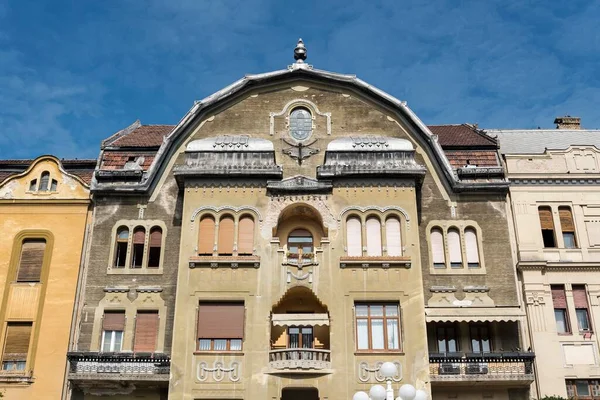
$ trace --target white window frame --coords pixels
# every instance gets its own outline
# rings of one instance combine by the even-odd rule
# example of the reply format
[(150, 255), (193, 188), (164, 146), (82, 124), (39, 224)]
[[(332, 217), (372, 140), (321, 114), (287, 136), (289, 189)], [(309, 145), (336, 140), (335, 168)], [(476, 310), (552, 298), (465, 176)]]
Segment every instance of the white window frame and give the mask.
[[(112, 330), (109, 331), (103, 330), (102, 333), (101, 348), (101, 352), (120, 352), (122, 351), (123, 343), (124, 331)], [(121, 333), (121, 337), (120, 346), (118, 350), (114, 350), (115, 344), (115, 340), (117, 331)], [(105, 351), (104, 346), (106, 335), (106, 334), (110, 332), (111, 336), (110, 343), (110, 349)]]

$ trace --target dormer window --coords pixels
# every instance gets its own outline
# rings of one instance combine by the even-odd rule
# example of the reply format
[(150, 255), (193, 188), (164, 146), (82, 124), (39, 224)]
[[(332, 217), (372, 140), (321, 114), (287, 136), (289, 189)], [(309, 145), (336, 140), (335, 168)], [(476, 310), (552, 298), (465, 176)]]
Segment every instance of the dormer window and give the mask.
[(311, 136), (312, 132), (312, 114), (308, 109), (300, 107), (301, 108), (296, 108), (290, 113), (289, 120), (289, 128), (290, 136), (294, 139), (298, 141), (303, 141), (307, 139)]
[(50, 178), (50, 174), (48, 171), (44, 171), (41, 175), (40, 183), (39, 186), (38, 190), (41, 191), (48, 191), (48, 186)]
[(33, 192), (57, 192), (57, 180), (50, 178), (50, 172), (44, 171), (41, 175), (39, 181), (38, 179), (34, 179), (30, 181), (29, 187), (28, 191)]

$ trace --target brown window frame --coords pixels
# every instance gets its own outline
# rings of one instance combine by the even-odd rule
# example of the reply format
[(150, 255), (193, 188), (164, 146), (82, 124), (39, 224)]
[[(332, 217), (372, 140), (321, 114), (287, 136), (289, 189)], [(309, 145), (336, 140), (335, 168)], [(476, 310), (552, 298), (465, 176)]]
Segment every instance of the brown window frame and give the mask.
[[(569, 379), (565, 382), (569, 399), (586, 400), (595, 400), (600, 399), (600, 380), (596, 379)], [(577, 381), (582, 382), (587, 382), (590, 395), (589, 396), (583, 395), (578, 397), (576, 383)]]
[[(403, 352), (403, 340), (401, 320), (401, 309), (399, 303), (391, 302), (356, 302), (355, 305), (354, 321), (356, 342), (356, 352)], [(380, 319), (383, 323), (383, 331), (384, 349), (373, 349), (371, 322), (374, 319)], [(367, 320), (368, 336), (368, 349), (358, 349), (358, 320)], [(398, 349), (388, 349), (388, 328), (387, 321), (390, 320), (397, 320)], [(383, 316), (379, 317), (380, 316), (371, 317), (371, 306), (383, 306)], [(356, 310), (356, 306), (367, 306), (368, 312), (367, 317), (357, 315)], [(393, 306), (397, 307), (397, 316), (392, 316), (388, 317), (386, 314), (386, 306)]]
[[(314, 238), (313, 234), (309, 230), (303, 228), (299, 228), (292, 230), (288, 235), (287, 240), (288, 258), (297, 258), (300, 252), (292, 252), (289, 247), (298, 247), (298, 249), (306, 247), (310, 247), (311, 251), (307, 253), (302, 252), (302, 258), (310, 258), (312, 254), (314, 254), (315, 249)], [(294, 237), (306, 239), (306, 241), (291, 242), (290, 239)]]
[[(556, 227), (554, 223), (553, 216), (553, 212), (550, 206), (543, 205), (538, 207), (538, 215), (540, 222), (542, 239), (543, 247), (546, 248), (558, 248), (558, 243), (556, 233)], [(551, 229), (544, 227), (544, 223), (542, 219), (542, 211), (551, 213), (550, 214)], [(544, 231), (548, 231), (546, 235), (552, 235), (553, 245), (546, 246), (546, 238), (550, 240), (550, 236), (546, 237)]]
[[(469, 324), (469, 332), (470, 348), (473, 353), (490, 353), (494, 351), (493, 344), (493, 337), (491, 327), (491, 325), (486, 323), (481, 323), (477, 324)], [(487, 340), (489, 343), (489, 351), (482, 351), (484, 339), (481, 339), (485, 336), (487, 336)], [(476, 352), (473, 346), (473, 341), (477, 341), (479, 343), (480, 351)], [(485, 329), (486, 335), (481, 334), (483, 329)], [(476, 330), (476, 337), (474, 337), (474, 330)]]
[[(0, 358), (0, 373), (6, 373), (12, 371), (8, 373), (27, 373), (32, 345), (32, 337), (34, 336), (33, 327), (33, 321), (11, 321), (6, 324), (4, 332), (4, 340), (1, 357)], [(29, 337), (26, 345), (27, 349), (27, 353), (7, 353), (6, 349), (8, 342), (8, 335), (11, 326), (16, 327), (29, 327)], [(11, 363), (14, 365), (21, 362), (25, 364), (23, 369), (12, 368), (8, 369), (4, 368), (5, 363)], [(26, 357), (23, 359), (19, 359), (5, 360), (6, 354), (22, 354)], [(14, 342), (12, 345), (15, 346)]]
[[(577, 235), (575, 231), (575, 227), (572, 209), (570, 206), (559, 206), (558, 209), (561, 228), (561, 234), (563, 238), (563, 244), (565, 248), (574, 249), (579, 248), (578, 240), (577, 239)], [(565, 234), (573, 234), (573, 246), (568, 248), (565, 241)], [(563, 215), (568, 211), (568, 216)]]
[[(444, 323), (435, 325), (436, 346), (438, 353), (450, 353), (459, 352), (460, 350), (459, 331), (458, 327), (456, 323)], [(454, 332), (454, 338), (456, 350), (452, 351), (448, 351), (448, 344), (450, 335), (447, 334), (450, 329)], [(440, 337), (439, 333), (440, 329), (444, 331), (443, 338), (447, 350), (443, 351), (439, 348)]]
[[(213, 352), (226, 351), (232, 351), (234, 352), (243, 351), (243, 345), (245, 337), (245, 331), (246, 315), (245, 302), (241, 301), (199, 301), (199, 308), (197, 314), (196, 347), (196, 351), (200, 352), (209, 351)], [(202, 307), (211, 306), (228, 306), (226, 305), (242, 307), (241, 333), (239, 337), (214, 337), (200, 337), (200, 312)], [(226, 340), (226, 349), (215, 349), (215, 341), (219, 340)], [(231, 350), (231, 341), (239, 339), (240, 343), (239, 349)], [(210, 349), (202, 349), (200, 345), (201, 341), (210, 341)], [(220, 331), (221, 335), (223, 332), (221, 329)]]
[[(129, 241), (132, 234), (130, 230), (127, 226), (122, 225), (117, 228), (116, 232), (115, 241), (115, 248), (114, 253), (113, 268), (121, 269), (125, 269), (127, 266), (127, 254), (129, 250)], [(121, 232), (127, 231), (127, 239), (122, 239), (119, 237)], [(120, 255), (122, 249), (124, 253), (123, 258), (122, 265), (118, 262), (121, 258)]]
[[(24, 283), (42, 283), (42, 278), (44, 266), (44, 262), (48, 248), (48, 242), (46, 238), (30, 237), (25, 237), (21, 242), (20, 251), (15, 278), (14, 277), (15, 282)], [(23, 260), (24, 248), (27, 243), (43, 243), (44, 247), (43, 251), (39, 260), (38, 273), (37, 277), (27, 278), (27, 272), (31, 273), (31, 269), (30, 271), (24, 270), (24, 276), (21, 275), (23, 264)], [(31, 257), (31, 254), (28, 255)], [(38, 256), (39, 259), (39, 253)]]

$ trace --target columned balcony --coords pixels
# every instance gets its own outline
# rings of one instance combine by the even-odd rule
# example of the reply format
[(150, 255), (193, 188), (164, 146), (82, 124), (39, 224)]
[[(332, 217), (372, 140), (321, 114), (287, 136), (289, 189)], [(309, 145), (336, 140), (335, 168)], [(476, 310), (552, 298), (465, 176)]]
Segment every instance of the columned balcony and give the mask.
[(463, 382), (467, 383), (480, 382), (487, 382), (528, 385), (534, 380), (533, 361), (535, 357), (532, 352), (497, 352), (492, 353), (430, 353), (430, 376), (432, 384), (443, 382)]
[(304, 370), (327, 370), (331, 368), (330, 354), (330, 350), (309, 348), (287, 348), (283, 349), (271, 350), (269, 355), (270, 361), (270, 367), (275, 370), (297, 370), (297, 372), (304, 373)]

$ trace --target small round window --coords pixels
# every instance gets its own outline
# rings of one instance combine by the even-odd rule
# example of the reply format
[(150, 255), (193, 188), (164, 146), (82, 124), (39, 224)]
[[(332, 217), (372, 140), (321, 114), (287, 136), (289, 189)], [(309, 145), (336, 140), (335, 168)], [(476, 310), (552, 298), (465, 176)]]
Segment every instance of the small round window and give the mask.
[(311, 136), (312, 132), (312, 116), (309, 110), (305, 108), (296, 108), (290, 113), (289, 122), (290, 135), (297, 141), (302, 141), (307, 139)]

